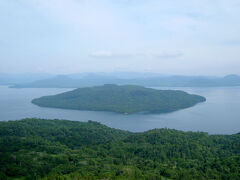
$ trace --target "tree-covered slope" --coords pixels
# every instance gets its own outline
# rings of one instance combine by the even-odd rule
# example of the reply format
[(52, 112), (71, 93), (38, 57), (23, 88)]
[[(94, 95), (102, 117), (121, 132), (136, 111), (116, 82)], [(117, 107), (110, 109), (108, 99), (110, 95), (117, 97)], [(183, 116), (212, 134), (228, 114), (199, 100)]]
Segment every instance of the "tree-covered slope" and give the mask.
[(110, 111), (122, 113), (128, 113), (147, 112), (156, 113), (169, 112), (185, 108), (190, 107), (200, 102), (205, 101), (205, 98), (197, 95), (192, 95), (182, 91), (166, 90), (157, 90), (149, 88), (145, 88), (141, 86), (127, 85), (122, 86), (114, 85), (107, 85), (94, 87), (82, 88), (56, 95), (51, 96), (47, 96), (35, 99), (31, 102), (40, 106), (47, 107), (51, 107), (71, 109), (84, 110), (106, 111)]
[(110, 128), (95, 122), (77, 122), (58, 120), (28, 119), (18, 121), (0, 122), (0, 179), (45, 179), (54, 180), (65, 179), (69, 180), (88, 179), (181, 179), (230, 179), (228, 180), (240, 179), (240, 135), (208, 135), (207, 133), (195, 132), (185, 132), (168, 129), (155, 129), (150, 131), (139, 133), (133, 133)]

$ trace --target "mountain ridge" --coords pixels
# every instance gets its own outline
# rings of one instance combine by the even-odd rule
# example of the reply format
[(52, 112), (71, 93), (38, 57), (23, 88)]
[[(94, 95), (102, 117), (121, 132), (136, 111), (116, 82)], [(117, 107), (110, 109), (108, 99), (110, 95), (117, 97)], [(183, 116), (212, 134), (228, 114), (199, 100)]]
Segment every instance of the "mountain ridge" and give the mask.
[(136, 77), (132, 76), (132, 78), (127, 78), (123, 76), (112, 76), (97, 74), (88, 74), (84, 76), (65, 75), (57, 76), (52, 78), (44, 79), (36, 81), (29, 83), (16, 84), (10, 87), (17, 88), (75, 88), (93, 86), (108, 84), (115, 84), (122, 85), (129, 84), (145, 86), (173, 87), (209, 87), (230, 86), (240, 86), (240, 76), (236, 75), (228, 75), (223, 77), (193, 76), (177, 76), (179, 75), (171, 76), (153, 76), (155, 75), (150, 76), (144, 75), (146, 76)]

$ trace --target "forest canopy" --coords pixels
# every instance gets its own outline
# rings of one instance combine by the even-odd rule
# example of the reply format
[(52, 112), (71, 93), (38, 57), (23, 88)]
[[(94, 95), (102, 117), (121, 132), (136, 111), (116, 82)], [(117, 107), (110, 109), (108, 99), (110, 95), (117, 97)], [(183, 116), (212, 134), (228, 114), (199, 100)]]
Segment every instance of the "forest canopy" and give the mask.
[(240, 179), (240, 134), (226, 135), (211, 135), (201, 132), (186, 132), (170, 129), (155, 129), (140, 133), (135, 133), (114, 129), (93, 121), (83, 122), (60, 120), (27, 119), (16, 121), (0, 122), (0, 179), (24, 179), (28, 180), (39, 179), (45, 180), (80, 179), (148, 179), (225, 179), (237, 180)]

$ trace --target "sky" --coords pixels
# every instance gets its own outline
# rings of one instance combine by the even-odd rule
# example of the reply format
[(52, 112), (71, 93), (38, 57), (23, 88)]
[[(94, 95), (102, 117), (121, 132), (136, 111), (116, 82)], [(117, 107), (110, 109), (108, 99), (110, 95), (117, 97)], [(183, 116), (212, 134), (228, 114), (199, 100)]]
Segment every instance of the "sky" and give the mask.
[(0, 0), (0, 72), (17, 73), (35, 72), (54, 73), (107, 72), (123, 71), (150, 72), (166, 74), (201, 75), (215, 75), (240, 74), (240, 0), (234, 0), (129, 0)]

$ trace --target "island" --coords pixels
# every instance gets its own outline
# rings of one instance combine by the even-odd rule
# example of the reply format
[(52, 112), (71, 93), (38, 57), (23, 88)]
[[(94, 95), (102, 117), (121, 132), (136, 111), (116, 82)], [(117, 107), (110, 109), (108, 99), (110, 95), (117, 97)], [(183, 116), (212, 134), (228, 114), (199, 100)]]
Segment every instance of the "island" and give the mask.
[(198, 95), (189, 94), (183, 91), (175, 90), (159, 90), (150, 88), (146, 88), (142, 86), (130, 85), (122, 85), (106, 84), (102, 86), (80, 88), (67, 92), (55, 95), (50, 96), (46, 96), (38, 98), (32, 100), (32, 103), (42, 107), (47, 107), (69, 109), (81, 110), (98, 111), (109, 111), (119, 113), (129, 114), (138, 113), (164, 113), (171, 112), (193, 106), (198, 103), (206, 101), (206, 98)]

